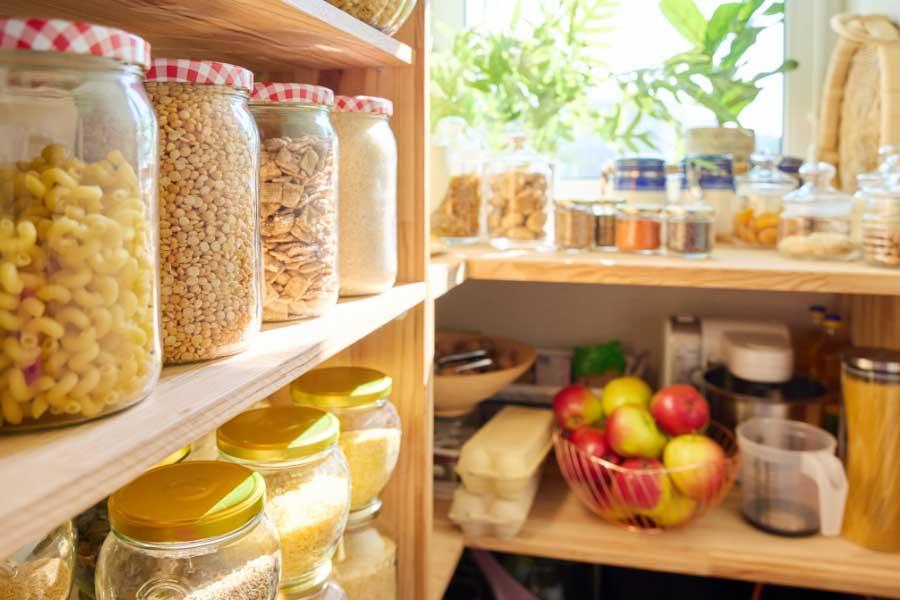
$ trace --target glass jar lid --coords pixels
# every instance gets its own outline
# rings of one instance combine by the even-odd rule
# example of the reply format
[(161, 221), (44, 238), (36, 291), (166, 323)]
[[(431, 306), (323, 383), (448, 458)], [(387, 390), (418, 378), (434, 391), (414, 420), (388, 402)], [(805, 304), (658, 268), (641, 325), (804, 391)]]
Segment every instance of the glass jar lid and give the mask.
[(255, 82), (253, 86), (250, 101), (256, 103), (298, 103), (328, 106), (334, 105), (334, 94), (332, 90), (323, 86), (295, 83), (269, 82)]
[(618, 208), (618, 212), (622, 217), (648, 218), (659, 219), (662, 215), (663, 209), (661, 206), (649, 204), (624, 204)]
[(299, 404), (309, 404), (323, 409), (334, 408), (357, 407), (372, 403), (389, 396), (392, 389), (392, 378), (375, 369), (356, 367), (333, 367), (310, 371), (291, 383), (292, 399)]
[(155, 464), (153, 468), (175, 464), (180, 462), (188, 456), (192, 449), (192, 445), (188, 444), (167, 456), (157, 463)]
[(665, 161), (659, 158), (645, 157), (634, 157), (630, 158), (620, 158), (615, 161), (615, 169), (613, 187), (615, 191), (646, 191), (650, 192), (665, 191), (666, 187), (666, 176)]
[[(783, 195), (792, 191), (796, 186), (795, 179), (789, 175), (785, 171), (779, 164), (779, 156), (772, 154), (759, 152), (761, 153), (754, 153), (751, 157), (752, 168), (747, 174), (736, 178), (738, 186), (743, 190), (749, 187), (752, 192), (764, 195)], [(794, 172), (798, 172), (800, 167), (798, 163)], [(783, 166), (789, 157), (780, 162)]]
[(830, 215), (840, 216), (850, 212), (852, 205), (852, 197), (836, 189), (832, 184), (836, 171), (834, 166), (825, 162), (806, 162), (799, 171), (804, 183), (800, 188), (784, 196), (783, 200), (787, 209), (797, 214)]
[(585, 212), (593, 212), (593, 210), (597, 204), (597, 200), (581, 199), (558, 199), (554, 201), (556, 207), (565, 210), (575, 210)]
[(708, 220), (714, 218), (715, 214), (715, 208), (709, 204), (699, 203), (691, 204), (674, 204), (668, 205), (665, 209), (665, 213), (669, 218), (682, 219), (699, 219)]
[(882, 348), (864, 347), (859, 347), (849, 350), (843, 354), (843, 363), (848, 367), (860, 371), (865, 371), (883, 374), (900, 375), (900, 351)]
[(248, 92), (253, 88), (253, 73), (248, 69), (235, 65), (214, 61), (199, 61), (187, 59), (155, 58), (146, 76), (146, 82), (164, 82), (187, 83), (202, 85), (214, 85), (230, 87)]
[[(778, 162), (777, 170), (780, 172), (792, 177), (799, 177), (799, 170), (803, 163), (803, 160), (797, 157), (785, 156)], [(751, 156), (751, 161), (755, 162), (754, 157), (772, 156), (775, 159), (775, 155), (768, 155), (762, 153)]]
[(335, 97), (334, 106), (334, 110), (338, 112), (367, 113), (389, 116), (393, 115), (393, 102), (387, 99), (373, 96), (348, 96), (340, 95)]
[(194, 461), (161, 467), (148, 471), (112, 495), (108, 503), (110, 526), (116, 533), (137, 541), (154, 543), (193, 542), (225, 535), (238, 530), (258, 516), (263, 510), (265, 499), (265, 483), (261, 475), (246, 467), (233, 463), (214, 461)]
[(337, 417), (324, 411), (309, 407), (289, 406), (276, 406), (251, 410), (241, 414), (219, 427), (216, 433), (218, 449), (226, 455), (243, 460), (258, 462), (283, 462), (315, 455), (338, 443), (340, 427)]
[(698, 186), (702, 189), (734, 189), (733, 164), (732, 158), (728, 155), (715, 155), (693, 154), (685, 157), (682, 162), (682, 188), (686, 189), (693, 184)]

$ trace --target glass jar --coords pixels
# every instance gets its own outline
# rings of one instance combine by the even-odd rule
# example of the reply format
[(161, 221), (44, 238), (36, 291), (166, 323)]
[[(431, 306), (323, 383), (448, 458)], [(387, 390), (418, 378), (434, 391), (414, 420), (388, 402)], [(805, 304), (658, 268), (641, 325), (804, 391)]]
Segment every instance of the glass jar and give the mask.
[(382, 98), (362, 96), (337, 96), (332, 119), (337, 133), (341, 151), (339, 157), (339, 229), (340, 235), (339, 254), (340, 296), (351, 296), (381, 293), (391, 288), (396, 280), (398, 269), (397, 246), (397, 144), (388, 118), (393, 114), (393, 102)]
[(531, 248), (550, 245), (552, 240), (551, 223), (552, 210), (551, 197), (552, 168), (549, 162), (528, 147), (526, 136), (516, 133), (506, 142), (507, 150), (488, 160), (485, 165), (484, 194), (487, 204), (487, 229), (490, 243), (498, 249), (517, 248)]
[(347, 600), (347, 594), (340, 585), (333, 581), (329, 581), (324, 584), (312, 589), (305, 588), (283, 587), (279, 590), (278, 600)]
[(885, 267), (900, 267), (900, 185), (895, 181), (881, 188), (873, 189), (868, 192), (868, 198), (862, 224), (862, 246), (865, 258), (870, 264)]
[[(0, 386), (0, 432), (50, 427), (93, 419), (123, 409), (145, 398), (157, 381), (161, 364), (157, 315), (156, 183), (157, 179), (156, 119), (141, 84), (149, 59), (149, 46), (142, 38), (108, 27), (57, 20), (0, 18), (0, 109), (0, 200), (0, 324), (3, 334), (0, 363), (4, 372)], [(64, 35), (66, 47), (48, 42)]]
[(712, 207), (714, 216), (714, 239), (721, 241), (731, 241), (734, 215), (737, 209), (737, 198), (733, 174), (733, 164), (730, 156), (693, 154), (686, 157), (682, 162), (683, 177), (682, 182), (682, 192), (689, 192), (703, 202)]
[(618, 208), (623, 205), (625, 199), (614, 197), (604, 197), (597, 202), (594, 208), (596, 220), (596, 236), (595, 245), (597, 249), (604, 251), (616, 251), (616, 223)]
[(805, 183), (801, 188), (783, 197), (784, 209), (780, 216), (778, 235), (778, 249), (781, 254), (793, 258), (828, 260), (848, 260), (856, 257), (859, 251), (851, 238), (852, 197), (833, 188), (831, 183), (836, 172), (835, 168), (827, 163), (805, 163), (800, 172)]
[(392, 540), (381, 534), (376, 526), (377, 508), (372, 508), (352, 515), (347, 525), (338, 558), (335, 562), (335, 578), (345, 590), (348, 600), (397, 600), (397, 590), (396, 545)]
[(346, 523), (350, 502), (350, 472), (338, 445), (340, 429), (338, 420), (333, 414), (307, 407), (277, 406), (244, 412), (217, 429), (217, 443), (222, 459), (241, 464), (259, 472), (265, 479), (267, 492), (266, 511), (279, 533), (282, 561), (281, 587), (320, 588), (331, 574), (331, 559)]
[(595, 205), (594, 201), (572, 200), (558, 200), (555, 204), (555, 223), (554, 227), (555, 235), (555, 245), (557, 249), (574, 252), (590, 250), (595, 246), (597, 235), (597, 218), (594, 213)]
[(30, 544), (20, 549), (5, 559), (0, 560), (0, 598), (7, 600), (68, 600), (71, 592), (75, 562), (75, 531), (71, 521), (66, 521), (38, 542)]
[(97, 568), (96, 591), (98, 600), (273, 600), (277, 599), (281, 562), (278, 534), (263, 509), (267, 489), (262, 476), (243, 466), (224, 462), (197, 461), (156, 468), (142, 475), (112, 495), (109, 502), (111, 532), (104, 543)]
[(280, 321), (322, 315), (336, 304), (338, 296), (337, 254), (338, 250), (337, 138), (329, 115), (335, 94), (325, 87), (292, 83), (254, 83), (250, 106), (261, 138), (259, 177), (260, 185), (260, 229), (264, 278), (263, 315), (264, 321)]
[(431, 148), (430, 180), (434, 203), (431, 213), (431, 234), (447, 245), (476, 243), (480, 240), (482, 228), (481, 145), (470, 133), (464, 119), (460, 117), (445, 117), (437, 125)]
[(774, 248), (778, 241), (778, 231), (779, 219), (783, 206), (782, 198), (797, 187), (795, 179), (776, 168), (778, 157), (770, 154), (758, 153), (752, 156), (753, 167), (747, 175), (737, 178), (738, 207), (734, 216), (733, 230), (734, 238), (739, 245), (754, 247)]
[(896, 459), (900, 454), (900, 431), (896, 426), (900, 413), (900, 351), (871, 348), (855, 348), (845, 354), (843, 360), (842, 389), (845, 408), (848, 446), (847, 455), (847, 471), (849, 490), (844, 517), (843, 536), (856, 543), (875, 550), (890, 552), (900, 552), (900, 486), (897, 479)]
[(402, 436), (399, 414), (389, 398), (392, 388), (392, 379), (378, 370), (355, 367), (333, 367), (310, 371), (291, 383), (291, 394), (295, 404), (327, 410), (340, 420), (340, 446), (350, 468), (351, 480), (351, 511), (355, 512), (375, 505), (380, 506), (378, 496), (389, 481), (398, 460)]
[(329, 3), (343, 10), (358, 19), (389, 35), (396, 33), (409, 17), (416, 5), (416, 0), (328, 0)]
[(671, 205), (666, 208), (665, 219), (665, 231), (666, 249), (668, 253), (685, 258), (706, 258), (710, 256), (714, 243), (715, 212), (712, 206), (702, 203), (698, 204), (685, 204)]
[(615, 169), (613, 183), (613, 188), (616, 195), (622, 197), (628, 204), (663, 205), (667, 202), (667, 178), (665, 161), (659, 158), (637, 157), (635, 158), (620, 158), (615, 161)]
[(160, 239), (161, 281), (160, 294), (164, 358), (167, 363), (183, 363), (232, 355), (245, 350), (261, 326), (261, 262), (259, 250), (258, 179), (259, 135), (248, 107), (248, 95), (253, 83), (251, 71), (223, 63), (177, 59), (154, 59), (145, 86), (159, 118), (160, 150)]
[(788, 156), (784, 156), (778, 163), (778, 171), (787, 175), (793, 180), (795, 188), (799, 188), (802, 183), (800, 178), (799, 171), (803, 163), (802, 158)]
[(657, 254), (661, 246), (662, 207), (655, 205), (625, 204), (617, 211), (616, 232), (616, 247), (619, 251), (646, 254)]
[[(75, 568), (75, 584), (78, 590), (79, 598), (83, 600), (95, 600), (95, 571), (102, 545), (110, 531), (107, 499), (104, 499), (76, 517), (74, 521), (77, 534), (78, 546)], [(154, 468), (178, 463), (186, 459), (191, 452), (192, 446), (188, 445), (174, 452), (155, 465)]]

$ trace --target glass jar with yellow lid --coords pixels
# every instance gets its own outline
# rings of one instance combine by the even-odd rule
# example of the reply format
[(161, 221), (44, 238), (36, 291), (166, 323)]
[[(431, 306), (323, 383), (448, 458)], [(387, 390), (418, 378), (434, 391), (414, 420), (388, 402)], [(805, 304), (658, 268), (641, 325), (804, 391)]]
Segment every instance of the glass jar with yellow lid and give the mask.
[(323, 409), (333, 414), (340, 420), (340, 447), (349, 465), (351, 477), (351, 511), (357, 511), (380, 503), (378, 496), (389, 481), (398, 460), (402, 435), (399, 414), (389, 398), (392, 388), (392, 378), (374, 369), (355, 367), (334, 367), (310, 371), (291, 383), (291, 394), (295, 404)]
[(307, 407), (277, 406), (252, 410), (239, 415), (219, 428), (217, 432), (217, 443), (222, 459), (249, 467), (262, 475), (266, 482), (267, 494), (266, 511), (279, 533), (282, 553), (282, 588), (291, 587), (299, 591), (321, 588), (331, 575), (331, 559), (345, 527), (350, 504), (350, 472), (338, 445), (340, 429), (337, 417), (324, 411)]
[(102, 548), (96, 574), (96, 592), (98, 600), (276, 600), (281, 570), (281, 555), (277, 532), (264, 511), (266, 488), (263, 476), (246, 467), (226, 462), (196, 461), (156, 468), (144, 474), (112, 495), (108, 502), (111, 531)]
[(279, 594), (278, 600), (347, 600), (348, 596), (340, 585), (333, 581), (327, 581), (311, 589), (302, 586), (298, 588), (294, 587), (281, 587)]
[(344, 589), (348, 600), (397, 600), (397, 590), (396, 543), (380, 532), (375, 523), (379, 511), (375, 508), (351, 514), (335, 564), (335, 579)]

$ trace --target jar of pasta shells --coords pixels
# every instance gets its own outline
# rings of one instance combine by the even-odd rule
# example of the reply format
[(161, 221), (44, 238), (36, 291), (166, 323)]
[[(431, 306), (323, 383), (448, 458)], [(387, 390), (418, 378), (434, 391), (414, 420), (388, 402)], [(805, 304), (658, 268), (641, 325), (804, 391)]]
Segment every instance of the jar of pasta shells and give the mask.
[(551, 246), (552, 242), (552, 212), (551, 191), (552, 169), (549, 162), (529, 148), (524, 135), (513, 135), (507, 144), (508, 150), (488, 161), (485, 166), (485, 188), (484, 195), (487, 205), (487, 229), (490, 243), (498, 248)]
[(242, 352), (261, 327), (261, 303), (258, 200), (257, 186), (259, 143), (258, 132), (248, 108), (248, 97), (254, 80), (251, 71), (225, 63), (179, 59), (155, 59), (147, 77), (146, 87), (159, 121), (160, 173), (159, 200), (160, 280), (163, 350), (165, 363), (182, 363), (216, 358)]
[(396, 33), (409, 17), (416, 5), (417, 0), (328, 0), (330, 4), (334, 5), (355, 17), (376, 28), (390, 35)]
[(250, 106), (261, 136), (260, 167), (260, 235), (262, 244), (264, 288), (263, 301), (263, 320), (278, 321), (321, 315), (336, 304), (338, 295), (337, 250), (338, 243), (337, 138), (329, 116), (334, 97), (332, 90), (319, 86), (291, 83), (255, 83)]
[(0, 185), (0, 371), (0, 432), (65, 424), (102, 416), (133, 404), (146, 397), (158, 378), (161, 363), (157, 320), (156, 175), (157, 162), (156, 119), (140, 82), (149, 63), (149, 46), (143, 39), (113, 28), (58, 19), (0, 19)]

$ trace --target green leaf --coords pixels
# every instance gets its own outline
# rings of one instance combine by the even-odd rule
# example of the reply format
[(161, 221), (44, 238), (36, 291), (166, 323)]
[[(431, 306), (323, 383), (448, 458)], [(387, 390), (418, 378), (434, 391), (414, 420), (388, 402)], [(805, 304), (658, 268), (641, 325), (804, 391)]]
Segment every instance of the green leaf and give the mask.
[(744, 25), (748, 22), (756, 11), (764, 4), (765, 0), (743, 0), (741, 10), (737, 17), (739, 24)]
[(707, 22), (693, 0), (660, 0), (660, 10), (672, 26), (688, 41), (696, 47), (703, 47), (704, 45)]
[(721, 64), (726, 67), (735, 67), (739, 62), (748, 49), (754, 45), (760, 32), (765, 28), (762, 27), (748, 27), (742, 30), (732, 39), (730, 48), (726, 56), (722, 59)]
[(706, 27), (704, 48), (707, 55), (712, 56), (724, 41), (726, 37), (732, 30), (733, 23), (738, 15), (741, 11), (744, 5), (737, 2), (723, 3), (715, 10)]
[(776, 2), (771, 5), (763, 14), (767, 16), (779, 15), (783, 15), (785, 7), (783, 2)]
[(785, 73), (796, 69), (799, 65), (798, 60), (790, 59), (785, 61), (781, 66), (771, 71), (761, 73), (752, 78), (752, 82), (756, 82), (778, 73)]

